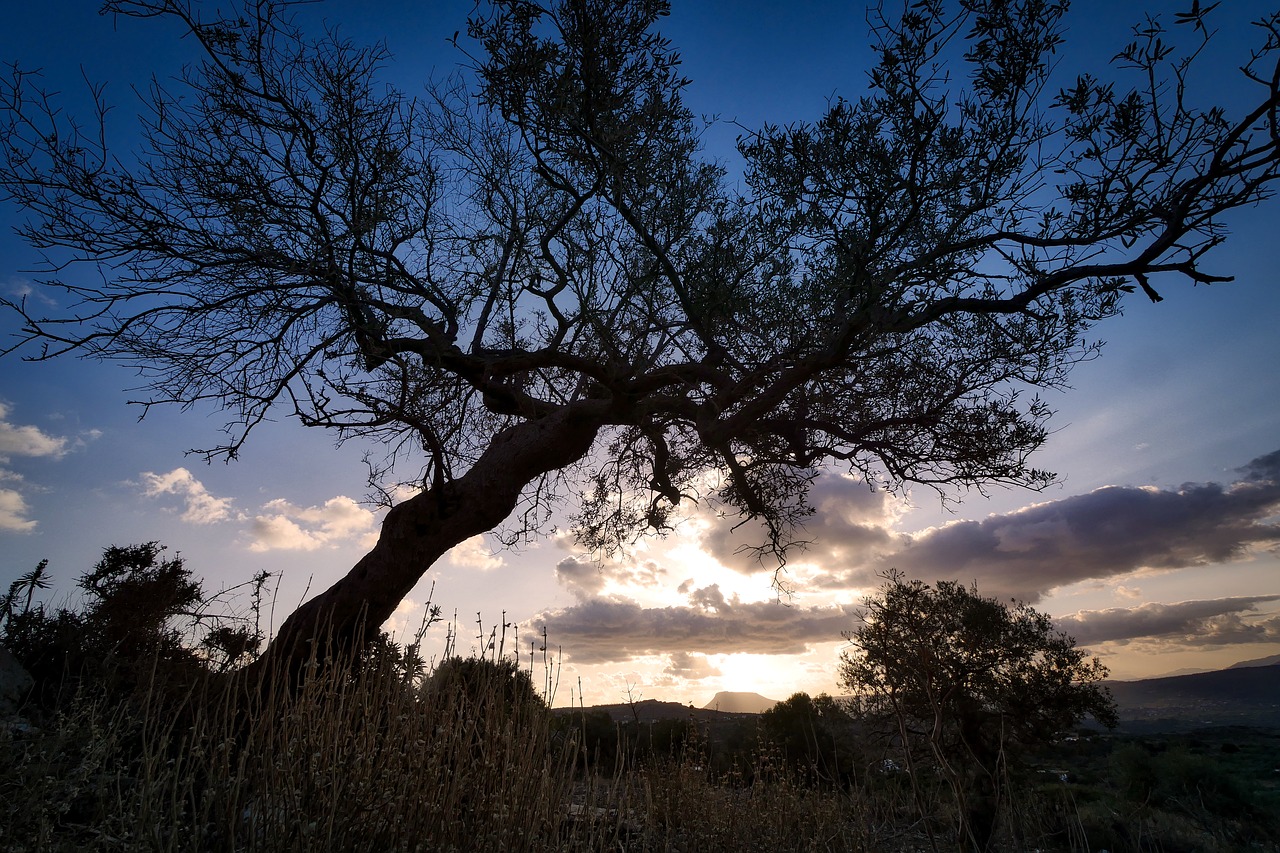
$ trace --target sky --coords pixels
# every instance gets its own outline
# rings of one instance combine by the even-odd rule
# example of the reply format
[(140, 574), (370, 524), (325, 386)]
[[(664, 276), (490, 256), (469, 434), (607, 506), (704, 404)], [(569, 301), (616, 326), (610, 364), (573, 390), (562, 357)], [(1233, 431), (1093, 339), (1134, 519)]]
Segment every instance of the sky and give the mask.
[[(1075, 369), (1070, 390), (1048, 393), (1054, 432), (1033, 462), (1060, 475), (1058, 483), (1042, 492), (996, 488), (983, 493), (881, 493), (833, 470), (816, 482), (808, 552), (793, 556), (787, 580), (795, 593), (779, 597), (769, 569), (742, 558), (736, 548), (749, 535), (694, 507), (666, 540), (641, 540), (624, 558), (597, 563), (556, 530), (513, 553), (484, 537), (463, 544), (430, 570), (387, 627), (403, 639), (419, 627), (427, 600), (441, 606), (447, 621), (427, 631), (426, 651), (438, 655), (450, 631), (460, 652), (478, 649), (494, 627), (546, 678), (537, 638), (548, 631), (556, 705), (650, 699), (706, 704), (717, 691), (754, 691), (778, 700), (798, 691), (839, 693), (835, 668), (863, 601), (891, 568), (922, 579), (974, 582), (982, 594), (1030, 602), (1124, 679), (1216, 668), (1280, 653), (1280, 281), (1275, 240), (1280, 200), (1232, 217), (1232, 238), (1206, 260), (1205, 269), (1237, 280), (1212, 287), (1160, 281), (1163, 303), (1131, 299), (1124, 315), (1099, 326), (1103, 356)], [(118, 366), (71, 360), (32, 364), (11, 357), (0, 361), (0, 584), (5, 585), (46, 557), (56, 583), (52, 603), (75, 602), (74, 582), (109, 545), (161, 541), (213, 589), (232, 588), (262, 569), (274, 573), (266, 616), (276, 624), (298, 603), (339, 578), (375, 540), (380, 512), (369, 502), (362, 448), (281, 418), (261, 428), (235, 463), (209, 465), (186, 451), (215, 443), (222, 416), (214, 406), (152, 410), (140, 421), (138, 377)], [(816, 118), (834, 95), (856, 97), (865, 85), (867, 27), (861, 4), (677, 1), (662, 27), (681, 51), (694, 112), (716, 119), (704, 136), (707, 153), (735, 169), (733, 141), (743, 128)], [(0, 61), (41, 69), (73, 113), (85, 111), (85, 79), (106, 83), (113, 129), (129, 150), (134, 85), (179, 69), (191, 47), (164, 23), (100, 17), (97, 0), (49, 0), (12, 9), (0, 34)], [(305, 10), (359, 41), (385, 40), (395, 57), (386, 78), (411, 93), (429, 77), (447, 74), (461, 58), (450, 42), (472, 5), (466, 0), (425, 3), (335, 1)], [(1061, 59), (1064, 67), (1100, 74), (1146, 11), (1172, 16), (1184, 4), (1075, 2)], [(1234, 0), (1216, 11), (1222, 45), (1196, 93), (1233, 98), (1249, 20), (1265, 11), (1265, 3)], [(20, 214), (0, 204), (0, 290), (39, 301), (35, 253), (10, 233)], [(12, 334), (14, 319), (0, 314), (0, 336)]]

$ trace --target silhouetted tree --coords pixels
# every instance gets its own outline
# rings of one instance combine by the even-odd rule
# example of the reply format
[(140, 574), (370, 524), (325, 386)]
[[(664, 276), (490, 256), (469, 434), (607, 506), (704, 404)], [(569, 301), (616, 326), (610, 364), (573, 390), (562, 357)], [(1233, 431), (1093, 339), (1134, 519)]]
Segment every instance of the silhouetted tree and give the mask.
[(1047, 742), (1088, 715), (1111, 727), (1117, 723), (1115, 705), (1108, 690), (1100, 684), (1108, 670), (1095, 658), (1088, 658), (1071, 637), (1055, 631), (1049, 617), (1024, 604), (1004, 605), (956, 582), (940, 581), (934, 586), (892, 574), (876, 596), (867, 600), (864, 625), (847, 635), (852, 648), (841, 655), (840, 684), (854, 693), (862, 717), (886, 719), (896, 728), (913, 774), (918, 761), (930, 760), (951, 786), (961, 814), (960, 837), (983, 851), (990, 842), (1001, 803), (1009, 758), (1019, 746)]
[(852, 719), (838, 701), (825, 693), (815, 697), (800, 691), (761, 714), (760, 725), (766, 739), (783, 750), (786, 757), (793, 765), (813, 773), (821, 781), (836, 782), (850, 778), (853, 770)]
[[(23, 608), (6, 607), (3, 641), (37, 678), (37, 688), (46, 700), (56, 694), (66, 679), (78, 680), (87, 676), (108, 693), (128, 693), (139, 680), (148, 681), (154, 667), (192, 672), (199, 667), (194, 653), (184, 643), (186, 630), (204, 594), (181, 558), (163, 559), (164, 547), (154, 542), (140, 545), (108, 547), (95, 567), (78, 578), (77, 585), (86, 595), (83, 605), (75, 609), (61, 608), (50, 609), (27, 594)], [(43, 576), (48, 562), (43, 560), (34, 575)]]
[[(221, 669), (250, 660), (263, 641), (260, 632), (247, 624), (250, 616), (208, 610), (215, 596), (208, 596), (180, 556), (165, 557), (165, 546), (153, 542), (135, 545), (107, 547), (98, 563), (75, 582), (86, 595), (78, 606), (50, 608), (34, 592), (47, 587), (47, 560), (13, 583), (0, 602), (0, 640), (35, 676), (38, 700), (49, 706), (83, 682), (91, 684), (95, 694), (121, 699), (140, 688), (181, 692), (210, 667)], [(261, 588), (267, 577), (261, 574), (248, 584)]]
[[(1092, 354), (1088, 329), (1119, 312), (1123, 295), (1167, 273), (1200, 283), (1222, 280), (1201, 268), (1205, 253), (1224, 240), (1223, 213), (1263, 200), (1278, 172), (1280, 16), (1261, 20), (1259, 50), (1242, 62), (1253, 105), (1236, 114), (1186, 99), (1208, 28), (1182, 28), (1192, 50), (1180, 56), (1158, 23), (1144, 23), (1119, 59), (1137, 86), (1130, 91), (1084, 74), (1059, 87), (1065, 2), (914, 2), (894, 21), (872, 13), (872, 85), (856, 100), (837, 99), (818, 122), (764, 127), (740, 140), (746, 187), (737, 190), (719, 165), (702, 157), (675, 50), (654, 28), (666, 0), (500, 0), (479, 4), (466, 29), (479, 48), (460, 76), (413, 100), (379, 81), (386, 49), (301, 33), (286, 0), (203, 5), (191, 0), (109, 0), (111, 14), (177, 19), (197, 53), (181, 81), (156, 81), (146, 93), (137, 162), (108, 147), (95, 123), (75, 126), (21, 69), (0, 92), (4, 136), (0, 189), (28, 215), (24, 237), (48, 256), (57, 311), (12, 301), (34, 358), (75, 354), (137, 365), (154, 390), (146, 404), (213, 402), (229, 411), (228, 440), (207, 455), (234, 457), (254, 427), (274, 412), (391, 447), (386, 466), (408, 459), (417, 494), (388, 509), (378, 543), (347, 575), (289, 617), (262, 661), (300, 665), (322, 633), (342, 644), (367, 641), (437, 558), (462, 541), (516, 518), (512, 538), (537, 529), (558, 486), (586, 483), (575, 530), (590, 549), (618, 549), (644, 530), (662, 531), (682, 500), (703, 500), (763, 523), (762, 556), (782, 558), (807, 512), (807, 488), (824, 465), (842, 465), (876, 485), (1044, 485), (1052, 476), (1027, 461), (1046, 436), (1047, 407), (1029, 390), (1063, 385), (1071, 366)], [(95, 270), (87, 279), (66, 272), (78, 262)]]

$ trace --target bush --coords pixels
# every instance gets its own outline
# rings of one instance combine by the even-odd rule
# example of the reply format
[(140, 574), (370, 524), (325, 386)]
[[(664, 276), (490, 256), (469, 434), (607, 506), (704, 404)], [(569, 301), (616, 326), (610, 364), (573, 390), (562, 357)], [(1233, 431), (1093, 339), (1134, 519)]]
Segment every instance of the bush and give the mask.
[[(35, 679), (33, 694), (37, 707), (50, 712), (85, 685), (115, 701), (124, 701), (138, 692), (159, 688), (180, 694), (212, 671), (222, 672), (253, 658), (263, 641), (256, 619), (215, 612), (209, 608), (217, 596), (208, 596), (180, 556), (165, 558), (166, 547), (156, 542), (107, 548), (94, 568), (79, 577), (76, 584), (85, 596), (80, 608), (50, 607), (34, 594), (48, 587), (47, 560), (13, 583), (0, 602), (0, 639)], [(257, 595), (268, 576), (262, 573), (249, 582)]]

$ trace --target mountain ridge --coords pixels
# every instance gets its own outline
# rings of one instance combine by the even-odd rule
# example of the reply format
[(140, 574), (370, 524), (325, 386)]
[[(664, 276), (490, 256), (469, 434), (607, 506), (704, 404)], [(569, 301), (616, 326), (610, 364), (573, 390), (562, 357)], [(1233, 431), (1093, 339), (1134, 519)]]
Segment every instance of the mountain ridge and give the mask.
[[(1130, 681), (1103, 682), (1115, 698), (1124, 730), (1182, 728), (1209, 725), (1248, 725), (1280, 728), (1280, 664), (1258, 664), (1205, 672)], [(775, 705), (776, 701), (753, 692), (719, 691), (705, 707), (651, 699), (630, 703), (556, 709), (558, 713), (578, 711), (607, 713), (615, 722), (651, 722), (676, 719), (710, 720), (731, 717), (757, 716)], [(760, 710), (740, 710), (754, 707)]]

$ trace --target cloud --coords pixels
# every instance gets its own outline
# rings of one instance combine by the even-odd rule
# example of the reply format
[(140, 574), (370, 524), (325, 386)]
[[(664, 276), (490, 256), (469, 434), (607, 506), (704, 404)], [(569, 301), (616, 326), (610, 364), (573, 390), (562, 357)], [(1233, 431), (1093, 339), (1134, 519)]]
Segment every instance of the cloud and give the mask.
[(623, 597), (593, 597), (567, 608), (545, 612), (534, 618), (534, 627), (539, 633), (543, 628), (576, 664), (592, 664), (622, 661), (644, 655), (714, 654), (747, 653), (775, 655), (801, 654), (813, 643), (838, 642), (843, 632), (855, 628), (857, 608), (837, 606), (805, 608), (791, 607), (775, 601), (751, 603), (725, 598), (715, 586), (695, 591), (691, 606), (645, 607)]
[(708, 661), (704, 655), (694, 654), (686, 652), (676, 652), (669, 656), (670, 663), (663, 673), (675, 678), (691, 680), (700, 680), (708, 678), (721, 676), (722, 672)]
[(37, 522), (27, 517), (29, 509), (22, 495), (17, 491), (10, 489), (0, 489), (0, 530), (14, 532), (31, 532), (36, 526)]
[(249, 532), (252, 540), (249, 545), (249, 550), (255, 552), (263, 552), (275, 550), (316, 550), (324, 544), (320, 537), (304, 529), (286, 515), (278, 514), (273, 516), (256, 516), (251, 523)]
[(485, 536), (481, 534), (470, 538), (455, 546), (448, 552), (447, 557), (450, 563), (461, 568), (468, 568), (484, 571), (495, 569), (505, 565), (504, 559), (493, 552), (487, 543)]
[(236, 508), (234, 499), (227, 497), (216, 497), (185, 468), (180, 467), (166, 473), (145, 472), (140, 475), (143, 494), (149, 497), (172, 495), (181, 498), (183, 505), (181, 520), (194, 524), (209, 525), (230, 520), (248, 524), (247, 535), (249, 551), (297, 550), (309, 551), (353, 541), (370, 548), (377, 540), (376, 515), (347, 496), (338, 495), (317, 506), (300, 507), (284, 499), (276, 499), (263, 504), (258, 512), (252, 516)]
[(376, 515), (347, 496), (337, 496), (318, 506), (299, 507), (283, 499), (272, 500), (261, 507), (265, 512), (254, 517), (250, 525), (250, 550), (257, 552), (276, 550), (314, 550), (324, 547), (335, 547), (353, 539), (370, 547), (376, 539)]
[(145, 472), (141, 474), (144, 495), (151, 497), (167, 494), (180, 496), (184, 501), (184, 510), (180, 518), (184, 521), (195, 524), (206, 525), (226, 520), (232, 516), (233, 503), (231, 499), (215, 497), (208, 492), (205, 486), (192, 475), (188, 469), (180, 467), (164, 474)]
[(61, 458), (67, 452), (69, 442), (67, 438), (47, 435), (35, 426), (16, 426), (8, 421), (9, 408), (5, 403), (0, 403), (0, 455), (8, 455)]
[(1273, 452), (1256, 458), (1236, 471), (1244, 476), (1242, 481), (1252, 483), (1269, 483), (1273, 485), (1280, 482), (1280, 449)]
[[(894, 496), (882, 490), (874, 491), (864, 482), (848, 475), (831, 473), (820, 476), (812, 485), (808, 501), (815, 511), (806, 519), (802, 537), (810, 543), (805, 550), (794, 555), (794, 561), (832, 566), (864, 563), (896, 548), (898, 538), (889, 530), (904, 508)], [(706, 517), (707, 524), (701, 536), (701, 547), (724, 566), (748, 574), (776, 569), (772, 562), (761, 562), (753, 548), (762, 545), (767, 539), (764, 527), (751, 523), (736, 524)]]
[(828, 574), (815, 582), (830, 588), (855, 588), (874, 584), (878, 576), (891, 567), (923, 580), (952, 579), (975, 582), (984, 594), (1033, 602), (1055, 588), (1084, 580), (1122, 576), (1141, 569), (1176, 569), (1242, 559), (1254, 548), (1280, 542), (1280, 526), (1274, 519), (1280, 508), (1280, 456), (1280, 452), (1258, 458), (1241, 470), (1243, 478), (1228, 488), (1215, 483), (1185, 484), (1178, 488), (1112, 486), (977, 521), (959, 521), (902, 538), (894, 548), (879, 551), (873, 558), (843, 563), (825, 562)]
[[(10, 406), (0, 401), (0, 465), (8, 464), (12, 455), (37, 458), (61, 459), (73, 448), (83, 446), (83, 440), (73, 444), (67, 438), (48, 435), (35, 426), (14, 424), (9, 421)], [(22, 492), (14, 488), (0, 489), (0, 530), (12, 532), (31, 532), (37, 525), (37, 521), (29, 517), (30, 509)], [(0, 481), (21, 485), (24, 481), (23, 475), (0, 466)]]
[(53, 306), (58, 303), (46, 294), (43, 289), (36, 289), (30, 280), (17, 277), (9, 277), (4, 283), (3, 288), (10, 296), (20, 302), (29, 299), (33, 299), (47, 306)]
[(1173, 604), (1147, 603), (1130, 608), (1115, 608), (1080, 612), (1053, 620), (1057, 628), (1070, 635), (1083, 645), (1110, 642), (1124, 643), (1135, 639), (1154, 638), (1177, 640), (1189, 645), (1201, 646), (1280, 641), (1280, 616), (1246, 622), (1242, 614), (1256, 611), (1259, 604), (1280, 601), (1280, 595), (1263, 595), (1187, 601)]
[(558, 562), (555, 568), (556, 577), (558, 582), (580, 598), (590, 598), (602, 592), (608, 581), (600, 562), (580, 559), (574, 556), (568, 556)]
[(570, 556), (560, 560), (555, 569), (557, 581), (568, 589), (573, 595), (581, 600), (600, 595), (609, 584), (619, 587), (631, 586), (645, 588), (652, 588), (660, 583), (669, 572), (656, 561), (630, 558), (602, 561), (586, 559), (579, 556)]

